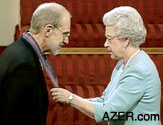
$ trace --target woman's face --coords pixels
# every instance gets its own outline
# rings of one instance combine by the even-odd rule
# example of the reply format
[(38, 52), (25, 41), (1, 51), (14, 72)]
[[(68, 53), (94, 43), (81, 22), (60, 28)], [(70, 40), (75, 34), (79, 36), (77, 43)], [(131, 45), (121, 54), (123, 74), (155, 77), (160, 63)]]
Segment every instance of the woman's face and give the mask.
[(110, 26), (106, 26), (105, 28), (105, 32), (106, 40), (104, 46), (104, 47), (108, 48), (109, 51), (111, 55), (111, 58), (114, 59), (118, 60), (123, 59), (124, 55), (124, 41), (118, 39), (118, 36), (117, 38), (116, 33), (114, 27)]

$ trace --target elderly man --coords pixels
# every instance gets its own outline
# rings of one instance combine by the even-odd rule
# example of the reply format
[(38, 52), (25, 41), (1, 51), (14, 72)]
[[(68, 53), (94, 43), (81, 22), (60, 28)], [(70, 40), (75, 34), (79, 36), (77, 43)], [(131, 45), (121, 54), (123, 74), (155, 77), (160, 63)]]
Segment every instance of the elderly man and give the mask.
[(108, 12), (104, 15), (103, 20), (105, 27), (105, 31), (106, 41), (104, 45), (111, 53), (111, 58), (114, 59), (119, 60), (113, 71), (110, 82), (101, 97), (97, 98), (89, 99), (84, 99), (72, 93), (67, 90), (60, 88), (55, 88), (51, 89), (53, 99), (60, 102), (67, 103), (73, 107), (79, 110), (91, 118), (96, 120), (96, 122), (109, 122), (109, 125), (160, 125), (160, 97), (161, 93), (160, 80), (157, 69), (156, 69), (155, 65), (148, 55), (143, 51), (139, 49), (140, 45), (145, 42), (146, 30), (144, 26), (143, 21), (140, 15), (134, 8), (126, 6), (121, 6), (123, 7), (118, 7)]
[(8, 46), (0, 58), (0, 119), (0, 124), (3, 125), (46, 125), (46, 119), (48, 107), (48, 95), (44, 76), (43, 71), (43, 67), (56, 88), (57, 85), (56, 83), (57, 81), (56, 76), (46, 58), (43, 53), (48, 52), (56, 55), (61, 47), (65, 44), (68, 44), (68, 38), (70, 34), (70, 30), (71, 16), (66, 8), (56, 3), (44, 3), (37, 8), (33, 14), (29, 31), (25, 32), (20, 39), (14, 42)]

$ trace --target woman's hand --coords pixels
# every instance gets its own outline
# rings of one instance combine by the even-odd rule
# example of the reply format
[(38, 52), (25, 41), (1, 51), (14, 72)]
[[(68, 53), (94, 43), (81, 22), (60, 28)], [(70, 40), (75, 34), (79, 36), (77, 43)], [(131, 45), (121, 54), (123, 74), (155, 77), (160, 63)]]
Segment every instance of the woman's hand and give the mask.
[(65, 103), (69, 103), (69, 97), (72, 93), (69, 91), (65, 89), (61, 88), (53, 88), (49, 91), (52, 93), (53, 99), (57, 101), (58, 102)]

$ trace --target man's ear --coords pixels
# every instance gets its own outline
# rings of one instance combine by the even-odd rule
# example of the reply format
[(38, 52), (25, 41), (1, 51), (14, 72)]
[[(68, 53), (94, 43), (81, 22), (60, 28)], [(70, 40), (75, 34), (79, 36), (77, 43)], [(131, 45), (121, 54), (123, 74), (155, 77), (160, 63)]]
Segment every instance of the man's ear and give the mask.
[(45, 31), (45, 35), (48, 39), (49, 38), (52, 32), (52, 30), (54, 26), (50, 24), (49, 24), (47, 25), (46, 25), (44, 29)]

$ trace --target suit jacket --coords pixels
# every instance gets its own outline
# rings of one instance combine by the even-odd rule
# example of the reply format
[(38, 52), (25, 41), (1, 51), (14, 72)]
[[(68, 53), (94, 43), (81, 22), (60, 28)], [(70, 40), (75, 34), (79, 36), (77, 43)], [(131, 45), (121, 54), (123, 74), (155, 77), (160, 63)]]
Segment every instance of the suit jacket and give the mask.
[[(120, 73), (120, 68), (122, 65), (122, 61), (119, 61), (116, 66), (112, 74), (110, 83), (109, 84), (101, 97), (99, 98), (92, 99), (92, 101), (97, 102), (99, 102), (94, 105), (94, 112), (95, 120), (98, 122), (108, 122), (109, 120), (110, 124), (108, 125), (160, 125), (160, 106), (161, 88), (161, 84), (159, 76), (156, 68), (155, 65), (148, 55), (143, 51), (140, 51), (130, 62), (124, 69), (122, 73)], [(122, 117), (120, 119), (120, 116), (124, 116)]]
[(40, 64), (38, 56), (30, 45), (23, 40), (25, 39), (20, 38), (20, 39), (16, 41), (7, 47), (3, 53), (0, 58), (0, 124), (3, 125), (12, 125), (10, 124), (19, 125), (45, 125), (46, 123), (46, 119), (48, 107), (48, 96), (45, 79), (43, 73), (42, 68)]

